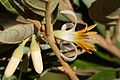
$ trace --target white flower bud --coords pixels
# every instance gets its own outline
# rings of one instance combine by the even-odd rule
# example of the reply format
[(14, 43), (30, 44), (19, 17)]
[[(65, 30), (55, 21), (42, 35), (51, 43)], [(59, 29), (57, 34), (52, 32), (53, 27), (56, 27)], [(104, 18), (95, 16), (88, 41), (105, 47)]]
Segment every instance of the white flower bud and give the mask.
[(43, 65), (41, 53), (40, 48), (38, 44), (35, 39), (35, 35), (32, 36), (32, 41), (30, 47), (30, 51), (33, 63), (34, 67), (36, 72), (40, 74), (43, 70)]
[(24, 47), (26, 43), (29, 39), (28, 37), (27, 39), (22, 42), (19, 46), (20, 47), (16, 48), (12, 55), (12, 56), (6, 68), (4, 73), (5, 77), (9, 77), (12, 76), (16, 69), (23, 55), (23, 53)]

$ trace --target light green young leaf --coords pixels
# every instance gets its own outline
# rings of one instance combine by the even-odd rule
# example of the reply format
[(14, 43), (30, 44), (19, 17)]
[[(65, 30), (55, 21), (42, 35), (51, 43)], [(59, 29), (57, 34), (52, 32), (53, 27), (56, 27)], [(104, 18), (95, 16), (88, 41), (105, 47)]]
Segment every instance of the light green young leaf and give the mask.
[(0, 32), (0, 43), (5, 44), (14, 44), (22, 42), (23, 40), (31, 36), (34, 32), (34, 26), (31, 22), (30, 24), (20, 24), (14, 25)]
[(113, 70), (105, 70), (103, 71), (102, 71), (87, 79), (88, 80), (111, 80), (115, 79), (115, 75), (117, 75), (114, 73), (117, 73)]

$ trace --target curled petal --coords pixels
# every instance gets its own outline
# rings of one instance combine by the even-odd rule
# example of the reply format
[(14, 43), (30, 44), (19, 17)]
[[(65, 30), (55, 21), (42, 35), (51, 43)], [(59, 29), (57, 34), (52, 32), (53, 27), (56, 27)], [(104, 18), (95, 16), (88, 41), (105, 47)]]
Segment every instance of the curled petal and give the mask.
[[(77, 47), (71, 42), (69, 42), (70, 45), (74, 47), (76, 53), (74, 57), (71, 58), (67, 57), (62, 53), (61, 54), (62, 58), (67, 61), (73, 61), (77, 58), (78, 52)], [(60, 45), (60, 49), (62, 46), (62, 42)]]
[(75, 30), (77, 23), (77, 17), (75, 13), (71, 10), (63, 10), (59, 12), (63, 14), (68, 14), (74, 17), (75, 25), (74, 24), (73, 28), (72, 28), (69, 30), (73, 32), (74, 30), (75, 32)]
[(61, 30), (65, 30), (69, 28), (70, 29), (74, 27), (75, 25), (72, 23), (65, 23), (67, 24), (63, 24), (61, 28)]

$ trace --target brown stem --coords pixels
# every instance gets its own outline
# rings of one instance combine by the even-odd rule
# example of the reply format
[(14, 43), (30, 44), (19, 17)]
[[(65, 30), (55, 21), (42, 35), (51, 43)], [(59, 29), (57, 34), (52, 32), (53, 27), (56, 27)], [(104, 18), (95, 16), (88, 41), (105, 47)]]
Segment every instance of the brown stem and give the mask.
[(115, 42), (117, 39), (119, 34), (120, 22), (120, 15), (117, 21), (116, 19), (117, 23), (117, 24), (118, 25), (114, 26), (114, 30), (112, 38), (112, 42)]
[[(52, 32), (51, 21), (51, 12), (50, 14), (51, 11), (50, 6), (51, 0), (48, 0), (46, 8), (46, 15), (45, 13), (46, 17), (45, 15), (46, 25), (46, 35), (48, 35)], [(51, 27), (51, 28), (50, 29), (50, 27)]]
[(54, 41), (51, 40), (51, 36), (53, 35), (47, 37), (48, 39), (47, 40), (49, 44), (55, 53), (61, 63), (65, 69), (65, 71), (69, 76), (71, 79), (72, 80), (79, 80), (76, 75), (72, 70), (68, 64), (69, 63), (67, 63), (62, 59), (60, 53), (61, 55), (61, 53), (58, 48), (54, 42)]
[(110, 26), (106, 25), (105, 28), (106, 29), (105, 32), (105, 40), (109, 43), (111, 43), (111, 39), (110, 32)]
[(51, 20), (50, 11), (50, 5), (51, 1), (49, 0), (48, 1), (47, 5), (46, 18), (46, 38), (49, 44), (55, 53), (57, 57), (65, 69), (66, 73), (68, 74), (71, 79), (72, 80), (79, 80), (76, 75), (72, 70), (68, 64), (62, 59), (60, 53), (61, 55), (61, 53), (55, 43), (53, 39), (53, 35), (51, 34), (52, 30)]

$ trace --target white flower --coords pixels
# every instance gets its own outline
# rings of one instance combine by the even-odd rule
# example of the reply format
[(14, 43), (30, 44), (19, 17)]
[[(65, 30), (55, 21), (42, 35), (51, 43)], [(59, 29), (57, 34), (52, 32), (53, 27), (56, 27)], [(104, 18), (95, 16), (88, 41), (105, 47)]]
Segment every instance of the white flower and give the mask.
[[(73, 16), (75, 21), (75, 24), (74, 25), (72, 24), (73, 27), (71, 29), (67, 30), (66, 29), (70, 26), (66, 25), (69, 23), (63, 25), (61, 30), (59, 30), (53, 31), (53, 35), (57, 38), (61, 40), (68, 41), (66, 42), (73, 43), (75, 43), (81, 47), (81, 48), (85, 50), (89, 53), (91, 53), (91, 51), (96, 51), (95, 48), (94, 44), (92, 44), (93, 39), (88, 36), (93, 35), (97, 33), (98, 32), (92, 31), (89, 30), (93, 29), (96, 25), (96, 24), (89, 26), (88, 27), (86, 23), (86, 27), (84, 29), (77, 31), (75, 31), (76, 26), (77, 22), (77, 19), (75, 13), (69, 10), (64, 10), (62, 11), (61, 12), (61, 13), (65, 13)], [(67, 57), (63, 56), (63, 54), (61, 54), (62, 56), (63, 57), (67, 59)], [(75, 48), (74, 44), (73, 45), (73, 47), (76, 49), (76, 46)], [(77, 54), (77, 50), (74, 50), (76, 51)]]

